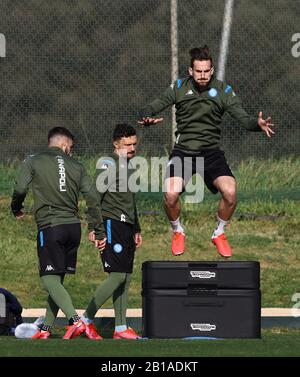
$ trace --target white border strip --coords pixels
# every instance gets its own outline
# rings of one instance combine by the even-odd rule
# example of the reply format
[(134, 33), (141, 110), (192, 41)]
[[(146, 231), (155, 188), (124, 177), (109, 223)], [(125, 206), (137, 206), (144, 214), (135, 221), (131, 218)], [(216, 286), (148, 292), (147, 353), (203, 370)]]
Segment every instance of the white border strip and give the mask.
[[(261, 317), (291, 317), (300, 318), (300, 309), (290, 308), (261, 308)], [(41, 308), (35, 309), (23, 309), (22, 314), (23, 318), (27, 317), (32, 318), (39, 317), (45, 315), (45, 309)], [(100, 309), (97, 313), (96, 317), (107, 317), (109, 318), (114, 317), (114, 309)], [(142, 308), (137, 308), (135, 309), (127, 309), (127, 317), (142, 317)], [(78, 308), (77, 312), (79, 315), (83, 315), (84, 310)], [(65, 317), (64, 313), (59, 310), (58, 317)]]

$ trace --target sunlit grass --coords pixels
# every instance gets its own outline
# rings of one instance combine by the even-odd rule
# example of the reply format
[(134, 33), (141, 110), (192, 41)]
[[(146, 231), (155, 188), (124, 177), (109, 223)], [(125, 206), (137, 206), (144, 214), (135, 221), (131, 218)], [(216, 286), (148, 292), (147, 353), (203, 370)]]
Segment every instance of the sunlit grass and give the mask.
[[(262, 303), (264, 307), (292, 307), (292, 294), (299, 291), (300, 269), (300, 163), (296, 157), (277, 160), (251, 160), (243, 162), (233, 170), (238, 181), (239, 202), (234, 216), (226, 232), (234, 251), (232, 260), (259, 260), (261, 265), (261, 275)], [(38, 276), (36, 249), (36, 228), (32, 214), (32, 197), (29, 193), (25, 203), (27, 217), (23, 222), (17, 222), (10, 214), (10, 196), (19, 161), (13, 161), (7, 164), (0, 164), (0, 257), (1, 285), (14, 292), (25, 307), (44, 307), (46, 294), (41, 288)], [(144, 244), (136, 253), (129, 302), (129, 307), (141, 307), (141, 265), (146, 260), (174, 260), (170, 250), (171, 232), (163, 210), (161, 193), (139, 193), (137, 197)], [(183, 204), (181, 217), (187, 235), (185, 255), (175, 260), (221, 260), (210, 240), (216, 221), (215, 217), (219, 198), (205, 191), (204, 202), (197, 204)], [(84, 211), (84, 202), (80, 200), (80, 211), (83, 222), (83, 236), (78, 255), (77, 271), (75, 276), (67, 276), (66, 285), (70, 290), (76, 307), (85, 308), (95, 288), (105, 277), (97, 251), (87, 240), (87, 232)], [(82, 159), (89, 172), (92, 176), (96, 162), (95, 159)], [(104, 307), (111, 307), (112, 303), (109, 299)]]

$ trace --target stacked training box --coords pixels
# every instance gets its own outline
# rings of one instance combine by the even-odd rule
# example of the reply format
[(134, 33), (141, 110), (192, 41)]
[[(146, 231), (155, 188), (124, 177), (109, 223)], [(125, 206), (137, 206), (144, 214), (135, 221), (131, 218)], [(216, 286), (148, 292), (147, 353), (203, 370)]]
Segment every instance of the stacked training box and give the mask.
[(261, 303), (260, 280), (260, 262), (251, 261), (198, 262), (180, 261), (147, 261), (142, 264), (143, 337), (152, 338), (175, 338), (198, 337), (231, 338), (261, 338)]

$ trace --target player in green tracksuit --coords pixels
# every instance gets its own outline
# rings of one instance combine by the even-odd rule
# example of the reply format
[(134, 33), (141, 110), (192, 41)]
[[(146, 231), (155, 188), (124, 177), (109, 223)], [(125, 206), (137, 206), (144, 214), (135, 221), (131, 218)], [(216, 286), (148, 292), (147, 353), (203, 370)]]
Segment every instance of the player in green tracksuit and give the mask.
[(95, 234), (95, 245), (101, 249), (105, 246), (105, 236), (100, 209), (100, 205), (97, 201), (97, 194), (92, 181), (87, 174), (82, 164), (73, 159), (70, 155), (74, 140), (72, 133), (64, 127), (55, 127), (48, 132), (48, 148), (43, 152), (27, 157), (23, 162), (13, 192), (11, 204), (12, 211), (17, 219), (23, 218), (23, 203), (30, 185), (32, 186), (35, 219), (38, 227), (37, 242), (37, 247), (39, 262), (39, 272), (43, 288), (49, 293), (47, 304), (45, 320), (39, 332), (34, 335), (34, 339), (50, 337), (52, 326), (59, 309), (63, 311), (69, 321), (69, 328), (63, 339), (68, 339), (85, 331), (85, 326), (76, 313), (70, 296), (62, 284), (66, 273), (74, 274), (76, 269), (77, 250), (79, 246), (81, 237), (81, 229), (78, 211), (78, 198), (80, 193), (84, 195), (88, 208), (88, 214), (89, 220)]
[[(93, 320), (98, 310), (109, 297), (113, 297), (113, 302), (115, 314), (115, 324), (114, 339), (138, 339), (139, 337), (132, 328), (127, 328), (126, 317), (126, 312), (128, 297), (128, 292), (133, 265), (135, 251), (142, 243), (141, 229), (139, 224), (134, 193), (128, 188), (128, 180), (134, 171), (130, 160), (135, 156), (137, 143), (136, 129), (126, 124), (118, 124), (113, 133), (113, 139), (114, 153), (108, 157), (101, 159), (97, 164), (97, 178), (95, 183), (98, 191), (98, 202), (100, 203), (107, 236), (106, 248), (101, 252), (101, 257), (104, 271), (108, 273), (108, 277), (97, 288), (82, 318), (89, 327), (94, 329), (90, 333), (90, 337), (96, 340), (102, 339), (93, 324)], [(95, 239), (91, 228), (90, 236), (91, 242)]]
[[(173, 255), (181, 255), (184, 251), (185, 234), (179, 218), (181, 209), (179, 197), (192, 175), (196, 173), (201, 173), (197, 167), (197, 158), (204, 158), (204, 181), (209, 190), (214, 193), (220, 192), (221, 198), (218, 210), (218, 219), (217, 226), (212, 235), (212, 240), (221, 255), (228, 258), (232, 255), (232, 251), (224, 233), (224, 228), (229, 221), (235, 209), (237, 201), (236, 192), (236, 182), (224, 156), (224, 152), (220, 150), (221, 124), (224, 113), (227, 112), (245, 128), (250, 131), (263, 131), (269, 138), (273, 132), (270, 117), (263, 119), (262, 112), (259, 112), (258, 118), (251, 117), (243, 108), (240, 100), (230, 85), (215, 79), (212, 59), (208, 46), (195, 48), (190, 51), (191, 61), (188, 78), (176, 80), (163, 94), (141, 110), (139, 123), (145, 125), (157, 124), (164, 119), (154, 117), (171, 105), (175, 105), (177, 127), (175, 144), (170, 156), (165, 183), (166, 190), (164, 198), (165, 210), (173, 231), (172, 248)], [(184, 164), (188, 159), (193, 162)]]

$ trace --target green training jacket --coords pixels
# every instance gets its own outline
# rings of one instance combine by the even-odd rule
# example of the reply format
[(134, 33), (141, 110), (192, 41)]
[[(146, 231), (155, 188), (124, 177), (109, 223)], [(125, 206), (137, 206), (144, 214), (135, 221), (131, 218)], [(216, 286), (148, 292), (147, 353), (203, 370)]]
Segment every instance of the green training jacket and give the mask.
[(120, 159), (118, 155), (114, 153), (106, 157), (100, 159), (97, 164), (95, 184), (98, 195), (98, 201), (101, 205), (101, 209), (103, 218), (113, 219), (135, 225), (135, 232), (140, 232), (141, 230), (138, 218), (135, 195), (128, 187), (128, 181), (131, 175), (135, 170), (132, 166), (130, 160)]
[(31, 183), (34, 203), (34, 216), (39, 229), (49, 226), (53, 226), (63, 224), (79, 223), (78, 204), (79, 193), (82, 193), (88, 207), (88, 218), (90, 225), (95, 231), (97, 239), (101, 239), (105, 236), (100, 207), (92, 180), (87, 174), (83, 165), (67, 155), (59, 147), (49, 147), (44, 152), (29, 156), (23, 162), (19, 174), (16, 181), (12, 197), (11, 208), (14, 214), (18, 213), (23, 207), (23, 202)]
[(245, 128), (250, 131), (261, 131), (256, 118), (251, 117), (243, 108), (240, 100), (233, 90), (231, 86), (219, 81), (213, 76), (208, 86), (204, 91), (199, 91), (198, 87), (191, 75), (190, 77), (176, 80), (161, 96), (143, 108), (140, 112), (140, 118), (145, 117), (151, 117), (155, 116), (171, 105), (175, 104), (176, 110), (176, 118), (177, 126), (175, 148), (191, 151), (196, 151), (208, 148), (219, 148), (221, 135), (221, 123), (224, 112), (227, 112)]

